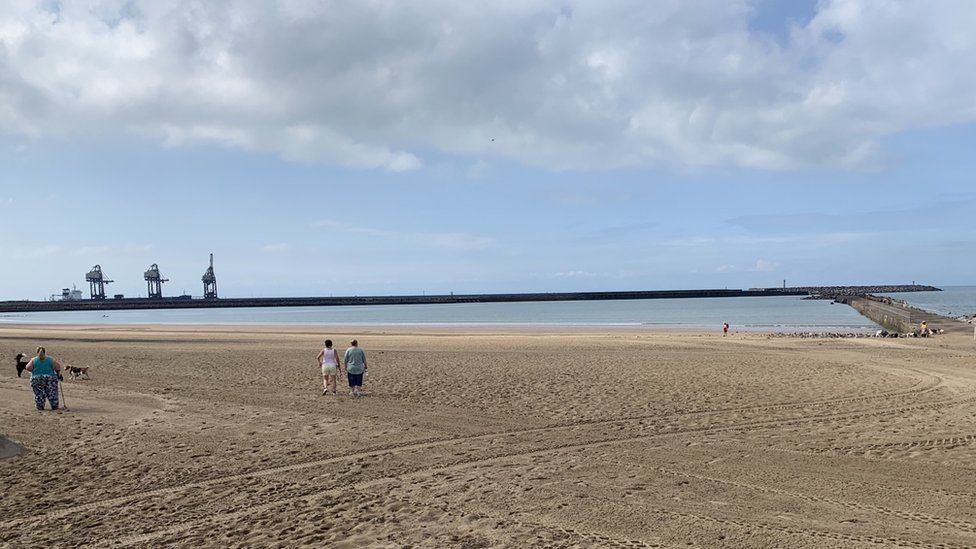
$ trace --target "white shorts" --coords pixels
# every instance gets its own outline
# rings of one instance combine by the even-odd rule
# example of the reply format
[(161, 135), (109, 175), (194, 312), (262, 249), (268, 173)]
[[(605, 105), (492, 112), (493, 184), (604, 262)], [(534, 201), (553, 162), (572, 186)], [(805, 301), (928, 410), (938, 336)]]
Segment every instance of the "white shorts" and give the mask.
[(330, 375), (336, 375), (338, 372), (337, 365), (331, 365), (323, 364), (321, 368), (322, 374), (323, 376)]

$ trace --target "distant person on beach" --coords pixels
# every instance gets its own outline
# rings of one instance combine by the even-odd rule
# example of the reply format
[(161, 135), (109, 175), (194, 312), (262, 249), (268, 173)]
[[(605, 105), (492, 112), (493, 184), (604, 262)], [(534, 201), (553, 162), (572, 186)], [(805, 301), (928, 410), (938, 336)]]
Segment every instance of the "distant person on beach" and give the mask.
[(346, 350), (343, 361), (345, 364), (346, 373), (350, 390), (350, 396), (360, 396), (363, 382), (363, 377), (365, 372), (368, 367), (364, 351), (358, 345), (358, 341), (354, 339), (351, 343), (351, 347)]
[(58, 384), (62, 367), (60, 362), (46, 355), (45, 347), (38, 347), (36, 356), (29, 361), (25, 370), (31, 373), (30, 381), (34, 396), (35, 405), (38, 410), (44, 410), (45, 402), (49, 400), (52, 410), (59, 410)]
[(321, 371), (323, 378), (323, 395), (327, 395), (331, 389), (332, 395), (337, 395), (337, 378), (342, 366), (336, 351), (333, 347), (333, 341), (327, 338), (324, 343), (325, 347), (317, 356), (317, 360), (321, 367)]
[(726, 337), (728, 333), (730, 326), (728, 322), (725, 322), (723, 326), (723, 337)]

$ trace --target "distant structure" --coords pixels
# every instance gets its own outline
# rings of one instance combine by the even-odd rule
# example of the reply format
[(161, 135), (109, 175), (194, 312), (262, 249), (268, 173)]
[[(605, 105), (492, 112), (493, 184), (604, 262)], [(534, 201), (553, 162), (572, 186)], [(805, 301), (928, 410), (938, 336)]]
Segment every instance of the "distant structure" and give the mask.
[(63, 288), (61, 294), (51, 294), (49, 301), (79, 301), (83, 299), (83, 293), (73, 285), (71, 289), (67, 288)]
[(203, 275), (202, 280), (204, 287), (204, 299), (218, 299), (216, 278), (213, 267), (213, 255), (211, 252), (210, 257), (210, 263), (209, 267)]
[(168, 279), (162, 278), (157, 264), (152, 264), (150, 268), (144, 274), (144, 278), (147, 282), (148, 296), (151, 299), (162, 298), (162, 283), (168, 282)]
[(105, 285), (114, 282), (113, 280), (107, 280), (102, 271), (100, 265), (95, 265), (86, 275), (86, 280), (90, 286), (90, 291), (91, 299), (96, 300), (102, 300), (106, 299), (105, 289)]

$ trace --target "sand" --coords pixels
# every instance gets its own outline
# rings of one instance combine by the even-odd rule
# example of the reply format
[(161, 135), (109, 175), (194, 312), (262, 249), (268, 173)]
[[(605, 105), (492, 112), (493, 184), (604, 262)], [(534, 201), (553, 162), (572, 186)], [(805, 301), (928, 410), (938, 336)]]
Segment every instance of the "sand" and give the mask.
[[(729, 338), (701, 333), (453, 330), (172, 327), (51, 327), (0, 326), (0, 355), (11, 358), (0, 372), (0, 434), (26, 447), (24, 454), (0, 461), (0, 547), (77, 546), (561, 547), (976, 547), (976, 346), (967, 338), (794, 340), (742, 333)], [(27, 380), (16, 378), (12, 357), (40, 345), (68, 364), (91, 366), (91, 381), (65, 381), (68, 413), (36, 412)], [(314, 357), (326, 335), (342, 344), (358, 336), (371, 362), (364, 398), (321, 396)]]

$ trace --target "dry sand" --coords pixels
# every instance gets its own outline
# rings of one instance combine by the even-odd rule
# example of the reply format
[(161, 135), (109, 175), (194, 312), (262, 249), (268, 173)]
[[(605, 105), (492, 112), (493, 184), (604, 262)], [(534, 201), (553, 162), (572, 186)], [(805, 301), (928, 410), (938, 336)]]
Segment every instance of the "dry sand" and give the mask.
[[(0, 369), (0, 433), (26, 447), (25, 454), (0, 461), (0, 547), (65, 546), (610, 547), (976, 547), (976, 349), (971, 339), (885, 340), (788, 340), (753, 334), (724, 338), (714, 334), (447, 331), (220, 328), (5, 327), (0, 328), (0, 354), (10, 365)], [(12, 356), (40, 344), (65, 363), (90, 366), (93, 380), (64, 382), (69, 413), (34, 412), (27, 380), (15, 378)], [(370, 359), (366, 398), (322, 397), (314, 357), (326, 335), (343, 344), (356, 335)]]

